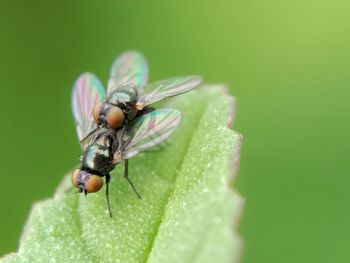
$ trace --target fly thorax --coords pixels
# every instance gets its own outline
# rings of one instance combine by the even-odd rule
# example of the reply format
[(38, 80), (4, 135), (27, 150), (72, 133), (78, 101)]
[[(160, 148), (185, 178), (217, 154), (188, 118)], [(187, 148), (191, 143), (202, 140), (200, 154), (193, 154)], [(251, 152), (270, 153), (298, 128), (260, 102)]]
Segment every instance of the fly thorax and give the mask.
[(107, 146), (103, 146), (98, 144), (93, 144), (89, 146), (88, 146), (85, 151), (82, 160), (82, 166), (87, 168), (89, 170), (95, 171), (103, 175), (107, 173), (111, 170), (111, 163), (112, 155), (109, 148)]

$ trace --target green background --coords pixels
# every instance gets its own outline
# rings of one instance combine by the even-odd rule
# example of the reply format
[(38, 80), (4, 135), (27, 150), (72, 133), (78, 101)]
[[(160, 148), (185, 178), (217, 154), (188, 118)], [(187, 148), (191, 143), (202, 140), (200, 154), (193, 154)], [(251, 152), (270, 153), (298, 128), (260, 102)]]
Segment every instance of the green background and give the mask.
[(349, 262), (350, 227), (350, 179), (349, 168), (350, 144), (349, 140), (350, 58), (349, 46), (350, 34), (350, 1), (303, 0), (193, 1), (184, 0), (168, 1), (4, 1), (0, 2), (0, 108), (1, 112), (0, 147), (1, 178), (0, 205), (0, 254), (14, 251), (31, 205), (34, 201), (50, 197), (63, 175), (78, 163), (80, 152), (73, 123), (70, 106), (71, 87), (78, 74), (86, 70), (95, 72), (105, 84), (113, 57), (126, 49), (135, 49), (143, 52), (149, 61), (151, 80), (186, 74), (201, 74), (208, 83), (227, 83), (238, 100), (237, 118), (234, 128), (244, 135), (239, 176), (235, 185), (247, 201), (239, 230), (245, 241), (243, 262)]

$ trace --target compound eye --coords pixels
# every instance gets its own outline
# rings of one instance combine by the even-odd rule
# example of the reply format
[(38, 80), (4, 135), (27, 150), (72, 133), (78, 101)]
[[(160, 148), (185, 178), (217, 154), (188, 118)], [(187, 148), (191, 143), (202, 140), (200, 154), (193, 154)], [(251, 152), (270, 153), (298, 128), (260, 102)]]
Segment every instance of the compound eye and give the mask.
[(108, 111), (107, 116), (107, 120), (108, 126), (112, 128), (116, 128), (120, 127), (123, 123), (125, 119), (125, 116), (122, 110), (118, 107), (111, 107)]
[(79, 174), (80, 170), (81, 169), (76, 169), (72, 174), (72, 182), (75, 187), (78, 187), (79, 184), (78, 179)]
[(97, 124), (100, 124), (100, 119), (99, 119), (101, 111), (102, 105), (102, 103), (98, 103), (94, 106), (93, 110), (92, 115), (93, 113), (93, 117)]
[(103, 184), (103, 182), (102, 178), (96, 175), (91, 175), (85, 185), (85, 188), (88, 193), (93, 193), (98, 191), (102, 188)]

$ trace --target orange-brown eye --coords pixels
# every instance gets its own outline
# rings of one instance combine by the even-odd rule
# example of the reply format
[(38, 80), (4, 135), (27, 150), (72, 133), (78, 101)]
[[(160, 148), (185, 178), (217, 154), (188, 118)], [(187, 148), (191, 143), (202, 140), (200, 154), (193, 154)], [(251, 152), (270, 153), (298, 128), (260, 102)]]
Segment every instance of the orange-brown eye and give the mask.
[(113, 128), (117, 128), (121, 126), (124, 121), (125, 117), (123, 111), (118, 107), (112, 107), (108, 110), (107, 117), (107, 122), (109, 127)]
[(80, 170), (81, 169), (76, 169), (72, 174), (72, 182), (74, 186), (78, 187), (78, 181), (77, 181)]
[(101, 112), (102, 104), (103, 103), (98, 103), (94, 106), (93, 111), (93, 116), (97, 124), (101, 123), (100, 122), (99, 117)]
[(102, 188), (103, 184), (103, 182), (102, 178), (96, 175), (91, 175), (85, 185), (85, 188), (88, 193), (93, 193), (98, 191)]

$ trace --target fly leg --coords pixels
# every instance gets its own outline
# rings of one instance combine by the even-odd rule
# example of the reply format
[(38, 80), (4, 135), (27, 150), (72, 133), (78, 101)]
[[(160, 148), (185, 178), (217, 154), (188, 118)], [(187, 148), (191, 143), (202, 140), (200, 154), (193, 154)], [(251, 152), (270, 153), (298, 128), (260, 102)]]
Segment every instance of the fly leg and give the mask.
[(126, 159), (124, 163), (125, 163), (124, 170), (124, 177), (128, 182), (131, 187), (139, 199), (142, 199), (141, 195), (138, 192), (132, 182), (128, 176), (128, 160)]
[(110, 218), (112, 218), (112, 214), (110, 205), (109, 196), (109, 186), (110, 178), (110, 174), (106, 174), (106, 195), (107, 205), (109, 213)]

